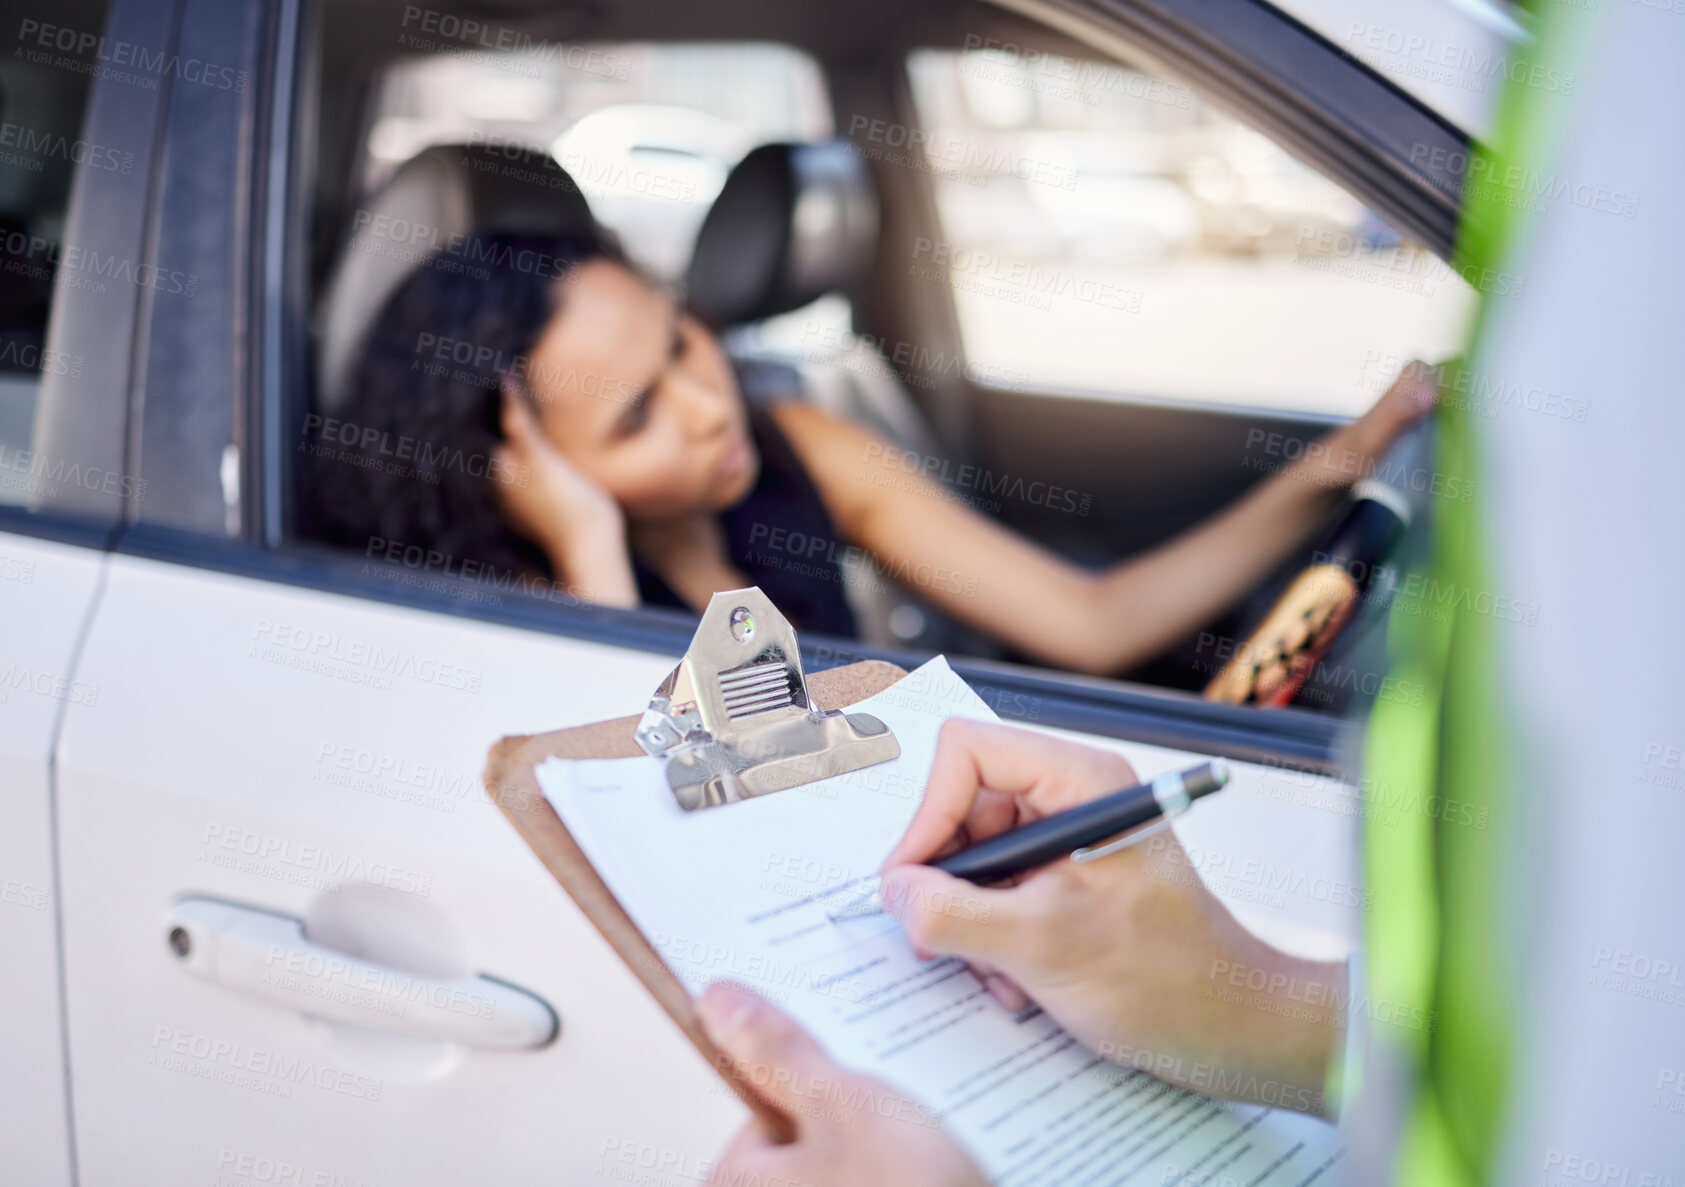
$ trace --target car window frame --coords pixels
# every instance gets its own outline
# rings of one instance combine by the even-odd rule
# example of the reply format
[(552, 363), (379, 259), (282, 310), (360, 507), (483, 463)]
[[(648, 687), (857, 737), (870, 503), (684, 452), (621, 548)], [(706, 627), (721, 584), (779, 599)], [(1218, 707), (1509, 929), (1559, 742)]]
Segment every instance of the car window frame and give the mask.
[[(474, 582), (444, 577), (425, 588), (393, 582), (370, 573), (362, 557), (287, 538), (286, 510), (275, 506), (285, 489), (287, 422), (302, 415), (296, 396), (304, 362), (297, 351), (307, 324), (301, 261), (308, 238), (302, 161), (309, 122), (299, 105), (309, 100), (315, 42), (310, 33), (320, 8), (308, 0), (270, 0), (262, 36), (250, 160), (251, 227), (257, 239), (244, 282), (250, 298), (248, 364), (229, 395), (249, 446), (242, 449), (240, 530), (226, 534), (150, 522), (130, 523), (109, 547), (119, 554), (284, 585), (669, 656), (676, 660), (688, 648), (696, 617), (660, 608), (559, 607), (539, 597), (515, 594), (499, 606), (466, 597)], [(1342, 722), (1326, 715), (1293, 709), (1269, 711), (1210, 703), (1192, 694), (988, 660), (951, 657), (950, 664), (1003, 719), (1322, 773), (1337, 773)], [(863, 659), (886, 659), (911, 670), (929, 655), (808, 633), (801, 640), (807, 669), (820, 670)]]

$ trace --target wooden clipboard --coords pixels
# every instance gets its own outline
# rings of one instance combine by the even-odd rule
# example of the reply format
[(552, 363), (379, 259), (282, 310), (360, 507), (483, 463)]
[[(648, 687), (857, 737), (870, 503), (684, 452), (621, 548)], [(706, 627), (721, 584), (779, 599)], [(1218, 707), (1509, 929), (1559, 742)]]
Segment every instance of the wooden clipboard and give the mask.
[[(793, 1138), (792, 1120), (760, 1096), (732, 1061), (712, 1043), (697, 1019), (689, 995), (598, 874), (538, 786), (536, 767), (551, 757), (570, 759), (636, 757), (643, 753), (633, 735), (641, 713), (538, 734), (506, 736), (490, 748), (483, 778), (485, 789), (524, 840), (687, 1037), (779, 1142)], [(807, 691), (820, 709), (841, 709), (882, 691), (907, 674), (903, 668), (884, 661), (870, 660), (807, 675)]]

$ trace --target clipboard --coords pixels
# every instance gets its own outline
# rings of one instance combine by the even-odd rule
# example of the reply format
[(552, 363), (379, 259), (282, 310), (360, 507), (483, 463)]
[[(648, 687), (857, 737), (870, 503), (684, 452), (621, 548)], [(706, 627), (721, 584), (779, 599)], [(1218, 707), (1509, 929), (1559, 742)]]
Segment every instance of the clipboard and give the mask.
[[(682, 740), (671, 736), (675, 715), (684, 727), (683, 714), (670, 714), (676, 683), (682, 696), (686, 664), (718, 662), (706, 645), (722, 630), (740, 632), (746, 608), (753, 629), (782, 644), (786, 661), (794, 665), (797, 692), (833, 732), (860, 728), (854, 717), (838, 712), (887, 688), (907, 674), (903, 667), (873, 659), (803, 676), (790, 625), (758, 589), (716, 593), (683, 662), (663, 684), (646, 712), (537, 734), (505, 736), (491, 747), (482, 777), (487, 792), (526, 843), (688, 1039), (755, 1115), (775, 1141), (786, 1142), (795, 1136), (791, 1118), (764, 1099), (702, 1029), (688, 993), (597, 872), (540, 787), (536, 771), (547, 759), (597, 759), (638, 757)], [(744, 787), (729, 775), (691, 784), (712, 789), (694, 804), (685, 805), (682, 781), (693, 778), (669, 766), (669, 776), (682, 805), (703, 809), (749, 795), (778, 791), (838, 772), (799, 762), (772, 772), (768, 785)], [(894, 756), (899, 748), (885, 754), (881, 747), (861, 753), (875, 762)]]

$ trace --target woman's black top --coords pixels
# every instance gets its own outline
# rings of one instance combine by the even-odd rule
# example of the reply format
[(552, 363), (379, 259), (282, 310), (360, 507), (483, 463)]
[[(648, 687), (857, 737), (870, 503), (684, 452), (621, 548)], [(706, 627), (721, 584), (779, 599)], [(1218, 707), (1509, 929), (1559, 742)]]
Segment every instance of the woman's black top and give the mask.
[[(854, 638), (856, 622), (844, 594), (841, 560), (845, 548), (813, 482), (789, 442), (768, 413), (764, 388), (777, 379), (740, 365), (738, 378), (747, 404), (749, 429), (760, 459), (759, 477), (745, 499), (720, 514), (730, 561), (780, 609), (798, 631)], [(633, 562), (643, 603), (689, 609), (664, 581), (641, 562)]]

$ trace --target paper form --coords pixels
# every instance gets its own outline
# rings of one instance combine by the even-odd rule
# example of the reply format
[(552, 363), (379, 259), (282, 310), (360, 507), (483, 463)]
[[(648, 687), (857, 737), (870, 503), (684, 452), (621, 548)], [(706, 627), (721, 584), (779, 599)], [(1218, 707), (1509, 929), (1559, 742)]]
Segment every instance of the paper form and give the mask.
[(987, 706), (938, 657), (856, 708), (887, 722), (902, 746), (899, 759), (791, 790), (689, 813), (678, 808), (656, 759), (549, 760), (537, 772), (541, 788), (617, 898), (690, 993), (723, 978), (750, 985), (805, 1025), (838, 1062), (886, 1081), (917, 1105), (905, 1119), (943, 1126), (961, 1141), (995, 1182), (1012, 1187), (1097, 1184), (1288, 1185), (1335, 1182), (1341, 1149), (1334, 1128), (1301, 1115), (1213, 1101), (1099, 1057), (1033, 1007), (1015, 1016), (1000, 1005), (958, 959), (917, 960), (892, 918), (876, 916), (831, 923), (827, 914), (849, 900), (905, 831), (922, 794), (942, 720), (950, 716), (995, 720)]

